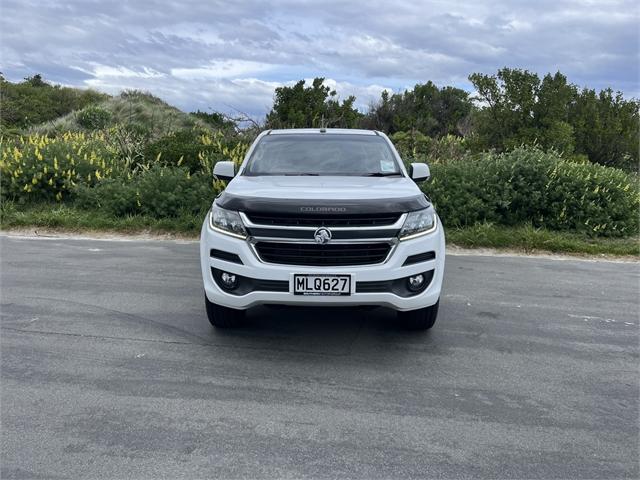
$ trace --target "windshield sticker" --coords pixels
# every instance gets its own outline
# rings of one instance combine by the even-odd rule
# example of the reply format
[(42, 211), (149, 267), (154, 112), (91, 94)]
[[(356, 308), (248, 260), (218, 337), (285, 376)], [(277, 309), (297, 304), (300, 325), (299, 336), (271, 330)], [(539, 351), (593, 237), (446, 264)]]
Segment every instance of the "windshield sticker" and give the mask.
[(387, 173), (388, 172), (394, 172), (396, 171), (394, 162), (391, 160), (381, 160), (380, 162), (380, 166), (381, 172)]

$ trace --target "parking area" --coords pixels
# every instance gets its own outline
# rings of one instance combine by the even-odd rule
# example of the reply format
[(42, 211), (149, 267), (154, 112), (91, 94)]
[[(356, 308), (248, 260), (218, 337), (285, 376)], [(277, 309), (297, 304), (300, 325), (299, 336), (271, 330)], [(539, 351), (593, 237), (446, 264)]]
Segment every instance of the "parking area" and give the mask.
[(204, 311), (197, 242), (39, 239), (2, 236), (1, 240), (1, 363), (2, 478), (312, 477), (317, 478), (497, 477), (506, 478), (638, 478), (639, 433), (639, 265), (635, 263), (508, 256), (449, 255), (439, 318), (432, 332), (406, 332), (396, 327), (393, 312), (383, 309), (253, 309), (245, 329), (215, 332), (207, 321)]

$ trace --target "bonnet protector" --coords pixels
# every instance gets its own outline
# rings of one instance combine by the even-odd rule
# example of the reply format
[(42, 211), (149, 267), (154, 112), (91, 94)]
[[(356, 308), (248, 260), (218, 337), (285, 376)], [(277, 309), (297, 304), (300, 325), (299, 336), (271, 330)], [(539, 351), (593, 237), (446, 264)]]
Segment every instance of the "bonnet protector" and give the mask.
[(307, 215), (346, 215), (363, 214), (404, 213), (426, 208), (431, 205), (425, 195), (421, 194), (407, 197), (376, 199), (347, 199), (341, 200), (319, 199), (280, 199), (240, 196), (222, 192), (214, 202), (219, 206), (225, 209), (250, 213), (263, 213)]

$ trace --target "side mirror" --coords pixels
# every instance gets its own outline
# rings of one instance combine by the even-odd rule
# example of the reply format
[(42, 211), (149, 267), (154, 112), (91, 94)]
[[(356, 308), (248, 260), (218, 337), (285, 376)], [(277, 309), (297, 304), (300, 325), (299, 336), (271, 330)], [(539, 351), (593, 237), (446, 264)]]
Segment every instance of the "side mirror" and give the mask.
[(215, 179), (219, 180), (228, 181), (234, 178), (235, 174), (235, 166), (234, 162), (230, 161), (220, 161), (215, 164), (213, 171), (213, 175)]
[(409, 171), (411, 177), (416, 183), (424, 181), (430, 179), (430, 171), (429, 166), (425, 163), (412, 163), (410, 166), (410, 173)]

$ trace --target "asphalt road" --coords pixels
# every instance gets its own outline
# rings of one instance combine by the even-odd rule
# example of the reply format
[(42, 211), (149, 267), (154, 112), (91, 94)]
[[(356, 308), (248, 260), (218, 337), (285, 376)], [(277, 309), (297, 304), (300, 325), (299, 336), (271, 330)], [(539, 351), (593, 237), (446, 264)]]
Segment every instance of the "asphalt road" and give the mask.
[(251, 310), (248, 327), (234, 331), (213, 331), (205, 317), (196, 243), (43, 239), (1, 238), (1, 478), (238, 478), (429, 478), (639, 478), (639, 264), (513, 257), (450, 256), (439, 318), (432, 332), (417, 334), (396, 329), (393, 313), (387, 310)]

